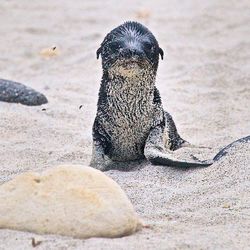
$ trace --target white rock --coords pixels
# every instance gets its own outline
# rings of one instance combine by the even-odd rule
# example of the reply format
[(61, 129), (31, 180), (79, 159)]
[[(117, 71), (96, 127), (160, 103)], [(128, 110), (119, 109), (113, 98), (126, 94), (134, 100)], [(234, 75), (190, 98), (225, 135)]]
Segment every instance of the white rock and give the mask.
[(90, 167), (75, 165), (66, 165), (56, 167), (40, 173), (25, 173), (18, 176), (12, 180), (0, 186), (0, 228), (4, 228), (34, 232), (40, 234), (57, 234), (79, 238), (98, 237), (117, 237), (132, 234), (140, 228), (140, 222), (135, 212), (131, 203), (123, 191), (117, 183), (103, 173)]

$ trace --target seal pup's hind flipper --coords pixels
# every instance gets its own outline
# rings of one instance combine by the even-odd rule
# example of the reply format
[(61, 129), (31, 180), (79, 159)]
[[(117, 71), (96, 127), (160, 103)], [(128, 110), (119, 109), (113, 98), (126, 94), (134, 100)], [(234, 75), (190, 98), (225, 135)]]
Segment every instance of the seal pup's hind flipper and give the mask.
[[(174, 158), (172, 154), (167, 150), (163, 149), (165, 148), (154, 144), (153, 142), (157, 139), (156, 137), (156, 133), (154, 133), (153, 136), (151, 135), (151, 139), (148, 139), (146, 144), (145, 151), (145, 155), (146, 157), (152, 164), (157, 165), (164, 165), (178, 167), (207, 167), (218, 161), (223, 157), (230, 153), (230, 149), (231, 150), (236, 147), (240, 144), (245, 144), (250, 143), (250, 136), (247, 136), (239, 139), (233, 142), (226, 146), (222, 149), (214, 156), (213, 160), (209, 160), (201, 161), (197, 159), (198, 160), (192, 161), (188, 161), (188, 162)], [(158, 138), (158, 140), (161, 140), (161, 138)], [(159, 129), (158, 132), (159, 134)]]
[(156, 152), (156, 154), (152, 157), (150, 158), (149, 156), (148, 160), (154, 165), (160, 165), (177, 167), (181, 167), (185, 168), (190, 167), (207, 167), (213, 164), (214, 163), (212, 160), (198, 161), (183, 161), (178, 159), (174, 159), (171, 155), (170, 153), (162, 153)]
[(165, 149), (164, 142), (164, 128), (160, 124), (152, 129), (151, 130), (146, 142), (144, 150), (144, 154), (148, 161), (149, 160), (152, 164), (157, 165), (162, 165), (178, 167), (205, 167), (209, 166), (213, 164), (213, 160), (209, 160), (201, 161), (200, 160), (186, 161), (180, 159), (176, 159), (173, 155), (169, 150)]
[(162, 152), (161, 148), (160, 150), (155, 144), (155, 146), (147, 147), (147, 149), (145, 151), (145, 155), (147, 159), (148, 160), (154, 165), (160, 165), (176, 167), (183, 167), (181, 168), (190, 167), (207, 167), (213, 164), (215, 162), (212, 160), (208, 160), (202, 161), (198, 160), (192, 161), (186, 161), (174, 158), (172, 154), (166, 150)]

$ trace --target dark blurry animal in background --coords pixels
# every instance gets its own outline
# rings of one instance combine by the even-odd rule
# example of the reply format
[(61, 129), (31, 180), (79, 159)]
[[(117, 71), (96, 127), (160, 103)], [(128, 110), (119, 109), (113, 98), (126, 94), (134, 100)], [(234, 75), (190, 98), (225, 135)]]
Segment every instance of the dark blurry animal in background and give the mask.
[(42, 94), (36, 91), (35, 90), (24, 85), (23, 84), (8, 80), (2, 79), (0, 79), (0, 101), (14, 103), (19, 103), (30, 106), (42, 105), (48, 102), (47, 98)]

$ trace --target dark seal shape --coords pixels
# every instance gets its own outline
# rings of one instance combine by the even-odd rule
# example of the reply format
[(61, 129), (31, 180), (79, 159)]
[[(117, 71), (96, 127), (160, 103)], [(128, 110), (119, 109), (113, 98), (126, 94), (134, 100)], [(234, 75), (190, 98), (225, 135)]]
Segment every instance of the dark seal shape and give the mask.
[(230, 154), (230, 150), (234, 149), (237, 145), (241, 144), (245, 144), (250, 143), (250, 136), (245, 136), (247, 137), (244, 137), (233, 142), (227, 146), (225, 147), (217, 153), (213, 159), (214, 161), (218, 161), (219, 160), (223, 157), (227, 155), (229, 152)]
[(24, 85), (23, 84), (8, 80), (2, 79), (0, 79), (0, 101), (8, 102), (13, 103), (19, 103), (30, 106), (42, 105), (48, 102), (47, 98), (42, 94), (36, 91), (35, 90)]
[(130, 162), (147, 158), (153, 164), (158, 164), (170, 166), (187, 167), (208, 166), (212, 164), (214, 160), (202, 161), (196, 159), (188, 162), (180, 159), (175, 159), (171, 152), (181, 147), (190, 145), (188, 142), (181, 138), (177, 131), (175, 124), (170, 114), (163, 110), (160, 94), (155, 85), (155, 82), (159, 59), (159, 56), (163, 59), (164, 54), (153, 34), (144, 26), (136, 22), (127, 22), (108, 33), (97, 52), (97, 59), (101, 54), (103, 73), (97, 107), (97, 112), (93, 127), (93, 146), (92, 159), (90, 165), (101, 170), (106, 170), (110, 168), (115, 167), (121, 163)]

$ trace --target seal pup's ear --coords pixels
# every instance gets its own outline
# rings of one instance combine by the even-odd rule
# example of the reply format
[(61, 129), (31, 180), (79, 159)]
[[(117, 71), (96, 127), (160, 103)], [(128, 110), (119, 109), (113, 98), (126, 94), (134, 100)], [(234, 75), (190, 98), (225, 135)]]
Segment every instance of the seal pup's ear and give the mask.
[(101, 46), (96, 52), (97, 59), (99, 59), (99, 56), (101, 52), (102, 48)]
[(159, 53), (161, 57), (162, 61), (164, 56), (164, 52), (160, 47), (159, 49)]
[(160, 47), (159, 49), (159, 53), (161, 57), (162, 61), (164, 56), (164, 52)]

